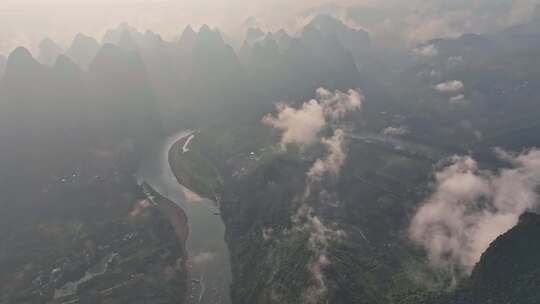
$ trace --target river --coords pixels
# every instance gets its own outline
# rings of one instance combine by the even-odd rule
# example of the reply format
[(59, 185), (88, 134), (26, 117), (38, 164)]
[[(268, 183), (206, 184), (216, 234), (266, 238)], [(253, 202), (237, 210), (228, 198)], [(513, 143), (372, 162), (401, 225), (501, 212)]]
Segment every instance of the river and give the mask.
[(186, 130), (177, 133), (165, 139), (161, 144), (157, 145), (148, 158), (142, 164), (137, 175), (139, 183), (146, 182), (157, 192), (170, 200), (183, 209), (187, 216), (190, 233), (186, 244), (189, 255), (189, 268), (191, 280), (191, 303), (202, 304), (211, 303), (230, 304), (230, 296), (231, 270), (229, 253), (225, 238), (225, 227), (216, 204), (209, 200), (202, 199), (184, 186), (179, 183), (174, 174), (169, 163), (169, 152), (175, 143), (187, 137), (193, 139), (194, 131)]

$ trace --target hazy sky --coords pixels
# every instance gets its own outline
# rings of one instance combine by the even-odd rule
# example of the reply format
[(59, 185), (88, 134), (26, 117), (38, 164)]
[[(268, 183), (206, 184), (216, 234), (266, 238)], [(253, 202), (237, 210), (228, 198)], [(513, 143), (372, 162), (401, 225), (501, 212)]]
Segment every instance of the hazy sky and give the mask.
[(337, 7), (360, 7), (360, 14), (366, 22), (360, 25), (369, 29), (383, 40), (408, 42), (428, 39), (438, 35), (448, 36), (467, 31), (480, 32), (528, 18), (538, 0), (87, 0), (0, 0), (0, 53), (5, 53), (19, 45), (34, 47), (43, 37), (50, 37), (66, 45), (76, 33), (81, 32), (100, 38), (106, 29), (125, 21), (140, 29), (151, 29), (167, 37), (178, 34), (188, 24), (198, 26), (204, 23), (214, 26), (218, 26), (226, 31), (235, 31), (247, 17), (254, 15), (269, 31), (280, 27), (293, 29), (304, 21), (302, 11), (329, 11), (345, 17), (344, 12)]
[[(124, 0), (0, 0), (0, 52), (4, 52), (15, 45), (23, 44), (28, 45), (47, 36), (60, 41), (67, 41), (78, 32), (101, 36), (106, 29), (125, 21), (140, 29), (151, 29), (167, 36), (178, 34), (188, 23), (197, 26), (204, 23), (214, 26), (229, 28), (240, 25), (249, 15), (257, 15), (260, 19), (279, 20), (283, 22), (291, 22), (290, 16), (304, 7), (315, 6), (326, 1), (312, 0), (306, 1), (302, 4), (290, 4), (294, 1), (284, 0)], [(343, 3), (351, 1), (339, 1)]]

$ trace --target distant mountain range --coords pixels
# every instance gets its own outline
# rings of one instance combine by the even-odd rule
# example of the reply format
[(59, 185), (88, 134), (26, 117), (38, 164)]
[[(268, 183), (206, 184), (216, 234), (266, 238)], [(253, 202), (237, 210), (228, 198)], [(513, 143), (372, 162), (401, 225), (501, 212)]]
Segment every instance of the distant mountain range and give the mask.
[[(108, 31), (101, 41), (79, 33), (66, 50), (50, 39), (42, 40), (37, 57), (21, 46), (0, 61), (0, 185), (4, 198), (0, 200), (5, 227), (0, 244), (9, 244), (9, 228), (18, 227), (17, 233), (26, 231), (15, 220), (30, 212), (37, 223), (64, 209), (83, 217), (116, 210), (113, 202), (120, 202), (124, 209), (111, 223), (125, 222), (135, 201), (143, 198), (132, 177), (140, 163), (158, 141), (182, 129), (198, 129), (189, 145), (194, 157), (213, 171), (192, 180), (212, 184), (211, 176), (219, 176), (224, 193), (212, 193), (219, 202), (226, 228), (233, 272), (232, 303), (379, 303), (383, 304), (516, 303), (538, 303), (538, 251), (539, 217), (533, 203), (515, 227), (492, 242), (476, 265), (437, 268), (429, 249), (411, 241), (408, 228), (419, 208), (435, 194), (441, 202), (462, 189), (461, 182), (445, 184), (441, 193), (436, 191), (449, 175), (441, 166), (485, 189), (500, 189), (498, 175), (518, 174), (509, 180), (521, 186), (537, 186), (536, 175), (522, 175), (525, 165), (536, 168), (537, 164), (519, 157), (539, 146), (540, 46), (539, 17), (496, 33), (463, 35), (454, 39), (433, 39), (410, 49), (385, 49), (372, 43), (368, 32), (350, 27), (335, 17), (319, 14), (295, 36), (284, 31), (264, 32), (253, 17), (245, 22), (246, 38), (236, 50), (219, 30), (205, 25), (196, 30), (189, 26), (172, 42), (151, 31), (141, 32), (126, 23)], [(165, 234), (143, 235), (156, 241), (147, 256), (159, 255), (161, 263), (180, 253), (178, 245), (156, 249), (172, 236), (157, 216), (148, 215), (151, 222), (139, 220), (129, 228), (151, 227)], [(491, 194), (485, 195), (469, 211), (496, 212)], [(0, 293), (21, 270), (15, 266), (0, 274)], [(143, 286), (154, 286), (175, 267), (162, 263), (159, 272)], [(177, 300), (185, 295), (173, 289), (159, 290)], [(81, 186), (71, 180), (79, 180), (79, 172), (88, 172), (88, 182)], [(19, 291), (32, 284), (32, 279), (20, 280)], [(88, 205), (69, 208), (70, 198)], [(147, 274), (155, 269), (138, 265), (137, 271)], [(326, 170), (332, 173), (314, 178), (313, 172)], [(89, 232), (79, 228), (81, 245)], [(9, 265), (0, 251), (0, 266)], [(505, 202), (523, 198), (505, 196)], [(474, 195), (462, 195), (458, 203)], [(8, 247), (12, 258), (17, 248)], [(55, 234), (54, 224), (46, 233)], [(46, 207), (56, 202), (54, 210)]]

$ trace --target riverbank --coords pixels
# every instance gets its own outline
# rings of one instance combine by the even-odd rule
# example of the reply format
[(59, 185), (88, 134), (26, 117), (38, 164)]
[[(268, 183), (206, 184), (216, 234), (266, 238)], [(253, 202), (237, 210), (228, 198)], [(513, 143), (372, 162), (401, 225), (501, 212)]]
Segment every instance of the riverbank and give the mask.
[(167, 218), (168, 213), (148, 201), (130, 173), (105, 175), (99, 180), (92, 183), (82, 183), (80, 178), (58, 183), (55, 187), (49, 185), (49, 190), (34, 208), (32, 222), (26, 221), (0, 233), (0, 249), (0, 303), (134, 303), (139, 302), (184, 303), (188, 293), (186, 286), (189, 282), (187, 275), (185, 242), (179, 241), (175, 229)]
[(191, 274), (188, 265), (189, 254), (187, 248), (187, 242), (189, 235), (189, 228), (187, 215), (182, 208), (167, 198), (161, 195), (145, 182), (142, 186), (146, 195), (151, 202), (156, 205), (163, 217), (170, 223), (173, 228), (178, 241), (182, 244), (183, 252), (181, 256), (186, 257), (180, 260), (176, 266), (186, 270), (186, 278), (184, 287), (186, 291), (183, 303), (187, 304), (191, 303)]
[[(185, 156), (180, 154), (187, 140), (194, 132), (187, 130), (178, 133), (163, 140), (162, 144), (154, 147), (154, 150), (143, 163), (137, 173), (139, 184), (147, 183), (153, 190), (185, 212), (188, 229), (186, 248), (188, 254), (187, 263), (190, 274), (191, 287), (189, 292), (190, 302), (200, 304), (213, 303), (230, 304), (230, 287), (231, 281), (230, 258), (228, 248), (225, 242), (225, 227), (214, 202), (203, 198), (194, 193), (200, 193), (191, 184), (183, 182), (178, 176), (189, 178), (200, 174), (198, 163), (192, 163), (192, 158), (174, 157), (176, 155)], [(176, 161), (182, 159), (184, 167), (176, 165)], [(190, 151), (184, 154), (188, 155), (196, 151)]]
[(158, 208), (162, 214), (169, 222), (173, 227), (178, 240), (182, 243), (185, 248), (189, 235), (189, 230), (188, 219), (186, 214), (184, 210), (179, 206), (167, 198), (161, 195), (157, 192), (150, 186), (148, 184), (144, 184), (145, 192), (148, 192), (147, 195), (151, 200)]
[(196, 138), (195, 134), (182, 138), (174, 143), (169, 151), (169, 164), (176, 179), (180, 184), (194, 192), (186, 194), (195, 194), (193, 199), (197, 200), (197, 196), (203, 197), (212, 201), (218, 201), (223, 191), (223, 181), (220, 174), (213, 164), (204, 157), (195, 144)]

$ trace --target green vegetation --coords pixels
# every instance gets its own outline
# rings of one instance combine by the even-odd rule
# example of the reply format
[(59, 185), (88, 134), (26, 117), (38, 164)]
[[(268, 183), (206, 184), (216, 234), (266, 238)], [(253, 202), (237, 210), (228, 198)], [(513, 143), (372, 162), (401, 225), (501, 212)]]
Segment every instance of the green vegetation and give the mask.
[(529, 213), (522, 215), (517, 226), (495, 240), (490, 246), (474, 269), (470, 278), (462, 283), (453, 294), (443, 296), (435, 303), (440, 304), (460, 303), (469, 304), (483, 303), (502, 304), (510, 303), (529, 304), (540, 303), (540, 291), (537, 287), (540, 283), (540, 261), (538, 257), (540, 253), (540, 215)]
[(223, 189), (223, 180), (215, 166), (206, 158), (202, 155), (200, 149), (196, 144), (196, 136), (190, 144), (190, 150), (184, 153), (182, 149), (186, 139), (180, 141), (174, 145), (170, 152), (170, 162), (173, 168), (173, 171), (180, 183), (201, 196), (213, 200), (221, 196)]
[(187, 293), (187, 274), (185, 264), (185, 251), (182, 243), (178, 240), (174, 230), (157, 206), (145, 202), (143, 193), (129, 175), (120, 175), (115, 179), (106, 179), (101, 182), (74, 191), (66, 186), (50, 190), (48, 194), (57, 199), (48, 206), (62, 212), (45, 212), (29, 215), (33, 224), (12, 226), (9, 230), (0, 232), (0, 242), (10, 242), (12, 246), (0, 248), (0, 286), (4, 292), (0, 296), (0, 303), (55, 303), (133, 303), (142, 299), (151, 299), (156, 303), (178, 303), (184, 301)]
[[(258, 123), (254, 125), (229, 125), (218, 127), (210, 127), (196, 132), (189, 145), (189, 151), (183, 152), (184, 143), (188, 138), (183, 139), (174, 145), (170, 153), (170, 160), (176, 176), (181, 183), (199, 195), (213, 200), (222, 196), (225, 182), (224, 176), (232, 175), (236, 171), (248, 171), (272, 156), (272, 149), (271, 145), (274, 141), (275, 135), (270, 129)], [(228, 164), (223, 160), (230, 160)]]
[[(433, 157), (393, 148), (385, 143), (367, 142), (352, 139), (347, 159), (339, 178), (325, 180), (322, 186), (325, 194), (332, 195), (331, 200), (338, 203), (331, 207), (317, 200), (310, 203), (325, 223), (336, 223), (345, 233), (345, 237), (330, 241), (328, 251), (329, 265), (322, 267), (328, 289), (327, 300), (332, 303), (407, 303), (413, 299), (423, 299), (431, 293), (422, 280), (436, 282), (441, 280), (426, 266), (423, 253), (411, 247), (404, 235), (408, 219), (404, 214), (410, 213), (421, 199), (424, 185), (434, 164)], [(308, 262), (314, 256), (308, 245), (309, 235), (307, 231), (296, 230), (291, 220), (297, 209), (297, 202), (305, 188), (305, 174), (317, 156), (316, 149), (304, 152), (296, 151), (277, 153), (269, 148), (269, 153), (260, 155), (256, 162), (250, 162), (250, 154), (242, 151), (235, 155), (222, 154), (220, 163), (225, 172), (236, 172), (238, 167), (246, 167), (244, 174), (228, 180), (222, 208), (227, 225), (234, 277), (232, 298), (235, 303), (302, 303), (306, 290), (313, 286), (313, 276), (308, 270)], [(276, 141), (271, 132), (264, 140), (267, 148)], [(207, 144), (211, 151), (217, 151)]]

